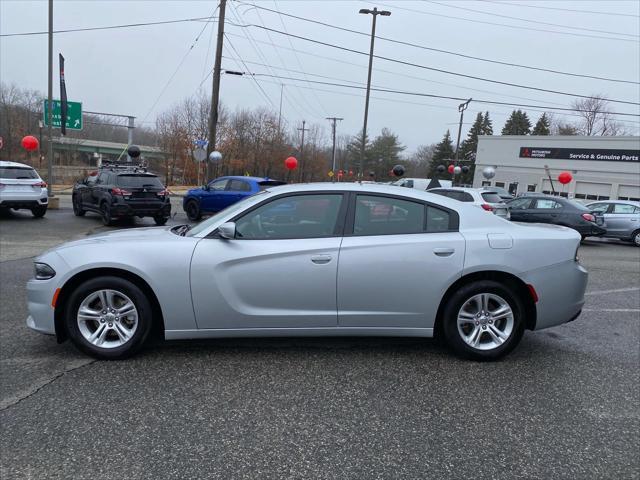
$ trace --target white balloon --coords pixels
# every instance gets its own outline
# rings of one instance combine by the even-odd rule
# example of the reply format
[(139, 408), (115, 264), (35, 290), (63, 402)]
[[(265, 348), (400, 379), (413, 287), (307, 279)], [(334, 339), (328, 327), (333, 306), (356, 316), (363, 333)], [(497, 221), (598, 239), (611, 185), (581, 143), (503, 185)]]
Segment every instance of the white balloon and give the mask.
[(222, 155), (221, 153), (217, 151), (212, 151), (209, 156), (209, 160), (212, 162), (218, 162), (222, 159)]
[(487, 179), (491, 179), (494, 178), (496, 173), (495, 168), (488, 166), (490, 167), (485, 167), (482, 172), (483, 176)]

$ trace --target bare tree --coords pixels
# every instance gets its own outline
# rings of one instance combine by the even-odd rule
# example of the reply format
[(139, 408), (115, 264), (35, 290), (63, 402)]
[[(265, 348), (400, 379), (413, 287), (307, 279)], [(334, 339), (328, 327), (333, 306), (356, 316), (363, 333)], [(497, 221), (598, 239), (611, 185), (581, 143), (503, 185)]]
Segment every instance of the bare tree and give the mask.
[(611, 136), (624, 134), (625, 130), (621, 123), (615, 120), (608, 101), (603, 95), (595, 95), (589, 98), (580, 99), (573, 102), (571, 107), (578, 111), (580, 119), (576, 125), (577, 132), (581, 135), (590, 136)]

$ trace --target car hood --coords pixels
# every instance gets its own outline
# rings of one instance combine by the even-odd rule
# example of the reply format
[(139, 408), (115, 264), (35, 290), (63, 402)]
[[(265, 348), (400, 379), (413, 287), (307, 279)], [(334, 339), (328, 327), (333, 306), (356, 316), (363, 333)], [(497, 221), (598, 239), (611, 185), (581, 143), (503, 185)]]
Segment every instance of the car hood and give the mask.
[(51, 251), (61, 250), (79, 246), (94, 245), (102, 245), (118, 243), (129, 243), (136, 244), (163, 241), (178, 241), (189, 237), (183, 237), (175, 234), (170, 231), (172, 227), (148, 227), (144, 228), (127, 229), (104, 232), (92, 235), (85, 238), (65, 243), (54, 248)]

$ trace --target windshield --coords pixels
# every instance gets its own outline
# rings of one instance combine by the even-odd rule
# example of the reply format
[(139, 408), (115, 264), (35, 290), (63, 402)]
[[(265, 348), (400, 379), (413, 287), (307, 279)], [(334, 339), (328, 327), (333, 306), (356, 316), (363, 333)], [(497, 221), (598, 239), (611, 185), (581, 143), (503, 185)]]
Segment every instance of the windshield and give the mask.
[(129, 174), (121, 175), (123, 174), (117, 176), (117, 185), (124, 187), (131, 187), (135, 188), (138, 187), (143, 188), (141, 187), (163, 188), (163, 186), (158, 177), (150, 175), (138, 174)]
[(186, 236), (194, 236), (207, 229), (211, 226), (217, 223), (222, 219), (229, 216), (232, 216), (253, 204), (257, 203), (263, 199), (263, 196), (268, 190), (263, 190), (238, 202), (215, 214), (196, 225), (186, 233)]
[(7, 179), (39, 179), (38, 175), (34, 169), (26, 167), (16, 167), (10, 166), (8, 167), (0, 167), (0, 178)]

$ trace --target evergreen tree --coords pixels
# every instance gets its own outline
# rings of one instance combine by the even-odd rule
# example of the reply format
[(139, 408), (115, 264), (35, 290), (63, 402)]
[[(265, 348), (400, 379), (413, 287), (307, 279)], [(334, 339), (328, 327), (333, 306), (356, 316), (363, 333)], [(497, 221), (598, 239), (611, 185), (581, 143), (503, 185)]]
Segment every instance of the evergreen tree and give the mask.
[(507, 120), (503, 129), (502, 130), (502, 135), (526, 135), (530, 134), (531, 127), (531, 123), (525, 111), (518, 110), (514, 110), (511, 115)]
[(487, 111), (486, 111), (483, 119), (482, 128), (482, 134), (485, 135), (493, 135), (493, 127), (492, 122), (489, 116), (489, 112)]
[(394, 134), (387, 128), (383, 128), (381, 134), (374, 139), (368, 151), (368, 160), (366, 166), (365, 177), (371, 171), (375, 172), (375, 179), (381, 179), (389, 176), (389, 171), (400, 162), (400, 153), (406, 148), (399, 143), (398, 136)]
[[(362, 139), (362, 132), (359, 132), (358, 134), (352, 137), (346, 148), (346, 161), (342, 168), (346, 171), (352, 170), (355, 174), (359, 167), (361, 159)], [(365, 138), (365, 160), (364, 169), (368, 168), (370, 158), (370, 150), (371, 146), (368, 135)]]
[(550, 135), (550, 123), (545, 113), (543, 113), (538, 120), (531, 134), (534, 135)]
[(454, 148), (449, 130), (447, 130), (441, 142), (437, 144), (431, 163), (429, 171), (429, 178), (433, 178), (437, 176), (437, 166), (443, 164), (446, 168), (450, 161), (455, 157)]

